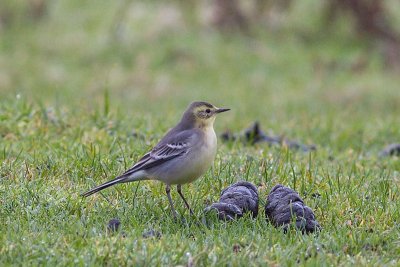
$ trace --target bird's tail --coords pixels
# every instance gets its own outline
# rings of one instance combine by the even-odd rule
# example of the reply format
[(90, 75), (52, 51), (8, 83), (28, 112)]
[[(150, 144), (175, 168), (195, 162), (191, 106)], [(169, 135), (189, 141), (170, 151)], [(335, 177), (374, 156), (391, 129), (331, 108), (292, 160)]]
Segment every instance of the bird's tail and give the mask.
[(102, 184), (86, 192), (81, 194), (82, 197), (87, 197), (104, 189), (109, 187), (113, 185), (121, 182), (125, 177), (118, 177), (112, 180)]
[(114, 179), (100, 185), (80, 195), (83, 197), (87, 197), (102, 190), (118, 183), (132, 182), (134, 181), (147, 180), (148, 178), (145, 171), (136, 171), (134, 172), (128, 171), (120, 176), (119, 176)]

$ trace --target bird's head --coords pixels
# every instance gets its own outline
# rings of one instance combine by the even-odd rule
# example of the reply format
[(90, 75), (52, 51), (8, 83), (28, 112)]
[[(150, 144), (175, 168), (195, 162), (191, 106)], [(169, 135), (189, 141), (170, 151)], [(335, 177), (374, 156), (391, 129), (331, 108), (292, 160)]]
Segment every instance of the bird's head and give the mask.
[(222, 108), (218, 108), (213, 105), (206, 102), (198, 101), (196, 102), (192, 102), (186, 110), (182, 119), (182, 122), (186, 123), (190, 123), (190, 124), (200, 128), (212, 126), (215, 120), (217, 114), (228, 111), (231, 109)]

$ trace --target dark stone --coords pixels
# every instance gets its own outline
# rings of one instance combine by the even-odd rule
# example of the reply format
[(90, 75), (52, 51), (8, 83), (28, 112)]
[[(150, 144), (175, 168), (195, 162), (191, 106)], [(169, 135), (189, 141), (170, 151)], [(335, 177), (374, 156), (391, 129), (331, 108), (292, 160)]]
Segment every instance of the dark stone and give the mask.
[(317, 192), (316, 193), (312, 193), (311, 196), (313, 198), (317, 199), (321, 197), (321, 194)]
[(160, 236), (162, 236), (160, 232), (156, 231), (153, 229), (146, 231), (142, 234), (143, 239), (144, 238), (156, 238), (158, 239), (162, 237)]
[(239, 244), (234, 244), (233, 247), (233, 251), (234, 253), (238, 253), (241, 252), (241, 245)]
[(233, 220), (242, 217), (245, 213), (250, 212), (252, 213), (252, 217), (255, 218), (258, 214), (258, 194), (257, 189), (251, 182), (241, 181), (231, 185), (223, 190), (221, 194), (220, 199), (218, 203), (214, 203), (205, 209), (206, 212), (217, 210), (219, 219), (224, 220)]
[(278, 184), (272, 189), (267, 198), (267, 203), (265, 207), (265, 213), (268, 221), (269, 221), (276, 227), (282, 227), (286, 231), (293, 219), (295, 219), (295, 226), (304, 233), (310, 233), (320, 229), (321, 228), (315, 218), (313, 211), (307, 206), (304, 203), (296, 191), (282, 185)]
[(108, 224), (107, 227), (108, 232), (112, 233), (113, 232), (117, 232), (119, 229), (121, 223), (120, 223), (119, 219), (113, 218), (115, 219), (111, 219)]

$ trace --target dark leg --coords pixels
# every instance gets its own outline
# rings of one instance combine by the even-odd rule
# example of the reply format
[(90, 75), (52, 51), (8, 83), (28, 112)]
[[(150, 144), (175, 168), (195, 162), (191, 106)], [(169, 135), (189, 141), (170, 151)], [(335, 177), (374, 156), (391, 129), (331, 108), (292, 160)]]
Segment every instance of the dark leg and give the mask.
[(169, 202), (172, 210), (175, 221), (177, 218), (177, 214), (174, 208), (172, 200), (170, 193), (170, 186), (168, 185), (166, 185), (166, 192), (168, 199)]
[(181, 190), (181, 185), (177, 185), (177, 190), (179, 194), (183, 200), (186, 206), (189, 210), (191, 215), (193, 215), (194, 214), (188, 203), (184, 197)]

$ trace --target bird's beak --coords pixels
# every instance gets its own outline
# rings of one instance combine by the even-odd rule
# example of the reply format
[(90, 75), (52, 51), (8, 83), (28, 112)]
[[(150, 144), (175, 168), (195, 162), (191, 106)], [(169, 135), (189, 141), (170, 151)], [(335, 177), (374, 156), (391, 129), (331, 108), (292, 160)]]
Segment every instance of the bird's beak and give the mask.
[(219, 108), (215, 110), (215, 113), (220, 113), (225, 112), (231, 110), (228, 108)]

